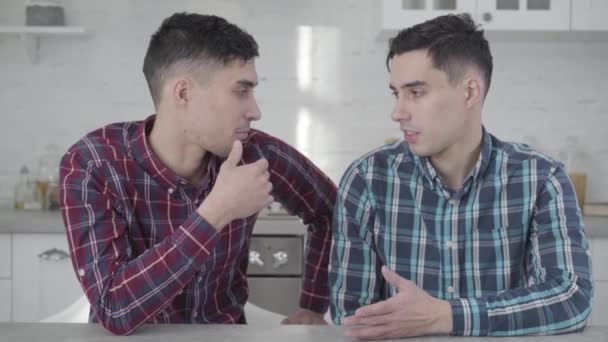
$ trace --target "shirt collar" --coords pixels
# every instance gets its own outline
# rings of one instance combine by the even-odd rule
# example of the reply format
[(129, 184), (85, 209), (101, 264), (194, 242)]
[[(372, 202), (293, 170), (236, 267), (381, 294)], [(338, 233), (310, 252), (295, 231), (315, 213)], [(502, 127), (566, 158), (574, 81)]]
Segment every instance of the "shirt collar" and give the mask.
[[(480, 154), (474, 168), (465, 180), (462, 188), (458, 193), (462, 194), (467, 192), (471, 185), (476, 182), (486, 170), (490, 162), (492, 147), (492, 138), (483, 125), (482, 127), (482, 141)], [(433, 190), (435, 186), (439, 186), (442, 189), (448, 189), (432, 164), (429, 157), (421, 157), (414, 154), (413, 156), (413, 160), (429, 183)]]

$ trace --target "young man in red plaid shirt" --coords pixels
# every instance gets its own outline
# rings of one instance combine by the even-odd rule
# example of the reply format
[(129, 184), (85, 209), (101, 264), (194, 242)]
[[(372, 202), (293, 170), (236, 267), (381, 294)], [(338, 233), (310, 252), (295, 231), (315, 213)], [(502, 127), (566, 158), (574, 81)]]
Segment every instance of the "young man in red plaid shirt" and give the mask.
[(253, 91), (258, 82), (254, 60), (258, 55), (258, 46), (253, 38), (238, 27), (217, 16), (178, 13), (166, 19), (151, 39), (143, 68), (157, 112), (143, 121), (111, 124), (88, 134), (69, 149), (61, 161), (61, 206), (74, 268), (91, 305), (90, 322), (99, 322), (114, 334), (128, 334), (144, 323), (246, 323), (243, 309), (248, 297), (246, 274), (250, 236), (259, 211), (275, 199), (309, 226), (300, 308), (283, 322), (295, 324), (324, 324), (323, 315), (328, 305), (327, 272), (331, 239), (330, 228), (336, 189), (332, 181), (299, 152), (280, 140), (250, 127), (251, 122), (260, 119), (261, 115)]

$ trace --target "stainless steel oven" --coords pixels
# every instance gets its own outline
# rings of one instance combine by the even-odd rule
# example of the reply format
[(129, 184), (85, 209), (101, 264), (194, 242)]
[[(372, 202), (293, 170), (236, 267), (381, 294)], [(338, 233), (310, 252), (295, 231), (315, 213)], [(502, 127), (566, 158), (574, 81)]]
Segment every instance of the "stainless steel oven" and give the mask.
[(299, 301), (304, 260), (304, 240), (305, 226), (299, 221), (292, 218), (268, 220), (264, 219), (258, 220), (250, 243), (248, 275), (249, 295), (249, 301), (260, 307), (283, 315), (287, 315), (299, 307)]

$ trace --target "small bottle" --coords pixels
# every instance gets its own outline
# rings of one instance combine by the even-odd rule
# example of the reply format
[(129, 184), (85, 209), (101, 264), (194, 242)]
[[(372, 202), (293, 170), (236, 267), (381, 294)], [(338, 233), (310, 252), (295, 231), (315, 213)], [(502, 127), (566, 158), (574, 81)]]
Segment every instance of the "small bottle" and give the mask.
[(36, 201), (34, 196), (35, 188), (35, 183), (30, 179), (30, 175), (29, 170), (26, 166), (22, 166), (20, 170), (20, 176), (19, 181), (15, 188), (15, 196), (14, 205), (15, 209), (20, 210), (26, 209), (31, 210), (39, 210), (41, 207), (40, 202)]
[(36, 180), (37, 191), (36, 189), (37, 198), (41, 204), (43, 210), (54, 210), (58, 209), (58, 186), (59, 162), (60, 158), (57, 145), (52, 144), (46, 145), (45, 153), (40, 158), (38, 164), (38, 174)]
[(14, 202), (14, 208), (18, 210), (24, 209), (25, 205), (25, 199), (26, 195), (25, 192), (27, 183), (29, 176), (29, 170), (24, 164), (20, 170), (19, 180), (15, 187)]

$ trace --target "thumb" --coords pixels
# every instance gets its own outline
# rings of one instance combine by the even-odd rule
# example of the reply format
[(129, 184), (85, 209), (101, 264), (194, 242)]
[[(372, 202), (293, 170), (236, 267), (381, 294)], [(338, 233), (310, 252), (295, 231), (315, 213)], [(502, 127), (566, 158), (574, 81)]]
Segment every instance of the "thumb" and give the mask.
[(237, 166), (237, 165), (240, 161), (242, 156), (243, 148), (242, 144), (240, 140), (235, 140), (233, 144), (230, 152), (224, 164), (226, 164), (230, 166)]
[(381, 272), (382, 271), (383, 276), (388, 283), (396, 288), (401, 290), (404, 287), (405, 279), (400, 276), (396, 273), (385, 266), (382, 266)]

